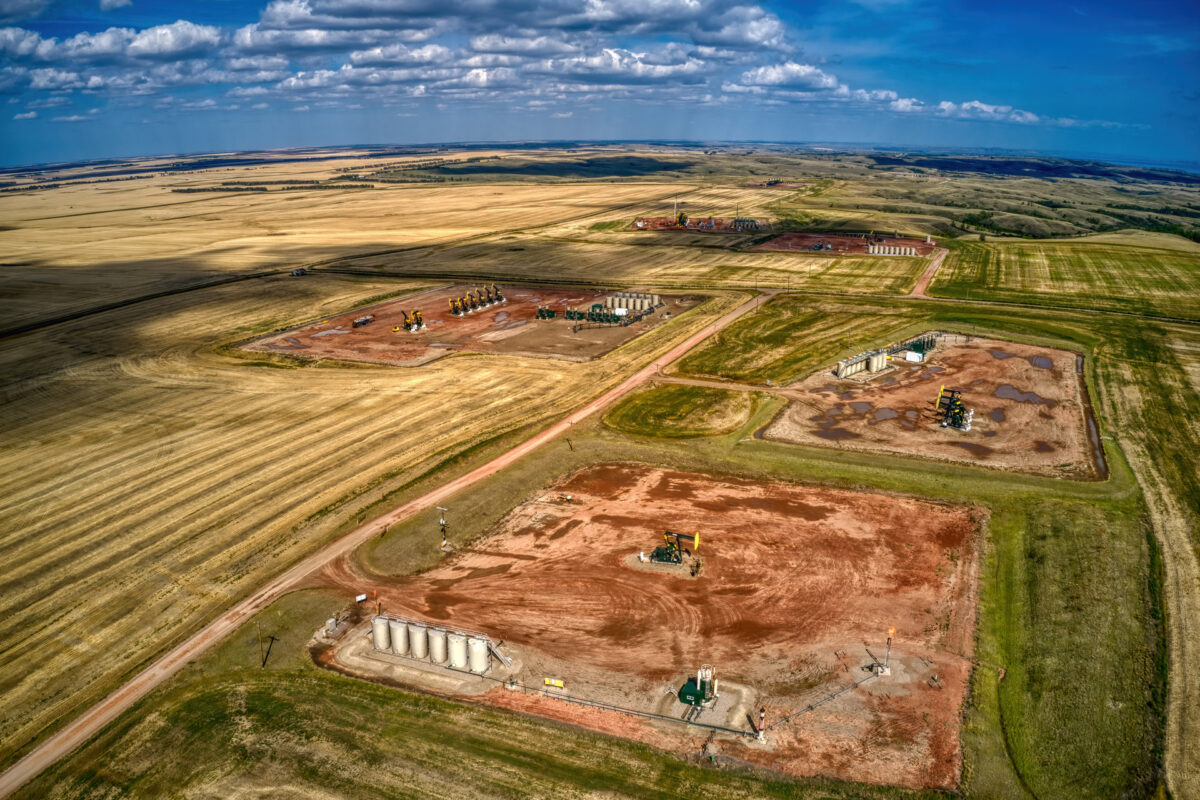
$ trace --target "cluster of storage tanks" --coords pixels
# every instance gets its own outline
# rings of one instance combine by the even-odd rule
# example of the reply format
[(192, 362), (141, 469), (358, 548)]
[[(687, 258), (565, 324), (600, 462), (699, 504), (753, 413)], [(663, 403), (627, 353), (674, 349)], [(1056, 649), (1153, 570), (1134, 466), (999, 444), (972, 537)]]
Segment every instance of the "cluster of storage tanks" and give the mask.
[(452, 669), (484, 675), (490, 667), (489, 640), (485, 637), (453, 631), (419, 622), (381, 616), (373, 617), (371, 631), (372, 643), (375, 650), (426, 661)]
[(868, 254), (892, 255), (909, 256), (917, 256), (916, 247), (906, 246), (897, 246), (868, 244)]
[(635, 311), (652, 310), (662, 305), (661, 298), (658, 294), (630, 292), (619, 292), (604, 299), (605, 308), (623, 308)]
[(873, 373), (883, 370), (887, 365), (888, 354), (883, 351), (873, 351), (868, 353), (864, 353), (838, 362), (835, 373), (837, 378), (844, 378), (861, 371), (866, 370)]

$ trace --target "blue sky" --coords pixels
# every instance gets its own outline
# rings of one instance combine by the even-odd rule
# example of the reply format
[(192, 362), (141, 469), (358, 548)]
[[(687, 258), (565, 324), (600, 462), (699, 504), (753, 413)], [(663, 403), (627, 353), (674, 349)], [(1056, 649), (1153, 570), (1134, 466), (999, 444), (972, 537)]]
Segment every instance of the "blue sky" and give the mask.
[(867, 143), (916, 148), (1000, 148), (1151, 162), (1200, 161), (1200, 7), (1195, 2), (989, 3), (924, 0), (783, 3), (730, 0), (219, 0), (191, 3), (162, 0), (0, 0), (0, 160), (5, 165), (136, 155), (337, 144), (550, 139), (665, 139)]

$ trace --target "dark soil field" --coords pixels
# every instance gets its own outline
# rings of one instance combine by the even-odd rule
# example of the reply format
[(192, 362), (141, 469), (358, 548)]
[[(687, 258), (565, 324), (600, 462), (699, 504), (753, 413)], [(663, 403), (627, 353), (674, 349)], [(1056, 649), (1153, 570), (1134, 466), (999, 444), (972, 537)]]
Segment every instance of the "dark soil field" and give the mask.
[[(522, 684), (540, 686), (544, 676), (562, 678), (573, 696), (679, 717), (681, 706), (663, 687), (678, 686), (702, 664), (715, 664), (723, 686), (741, 696), (744, 709), (710, 722), (748, 731), (747, 712), (766, 707), (768, 725), (866, 676), (873, 656), (883, 659), (889, 627), (896, 628), (888, 676), (881, 676), (769, 732), (764, 742), (720, 733), (709, 746), (726, 755), (795, 775), (817, 775), (908, 786), (955, 787), (960, 773), (959, 717), (967, 685), (973, 644), (977, 561), (976, 523), (970, 508), (941, 506), (906, 498), (684, 473), (636, 465), (600, 465), (578, 472), (512, 511), (484, 540), (418, 577), (391, 579), (362, 575), (346, 560), (327, 570), (324, 580), (345, 588), (376, 587), (385, 612), (486, 632), (520, 658)], [(709, 731), (642, 719), (497, 687), (481, 699), (685, 752), (698, 751)], [(701, 533), (699, 576), (636, 568), (636, 554), (660, 544), (665, 530)]]
[[(603, 302), (607, 294), (590, 288), (500, 286), (506, 301), (460, 316), (451, 314), (448, 301), (478, 287), (464, 284), (444, 287), (350, 311), (245, 343), (244, 349), (284, 354), (305, 359), (332, 359), (373, 362), (403, 366), (419, 366), (455, 352), (498, 353), (583, 361), (595, 358), (657, 326), (671, 316), (696, 306), (703, 298), (699, 296), (661, 295), (665, 305), (639, 322), (627, 326), (579, 327), (564, 318), (564, 310)], [(403, 329), (404, 315), (416, 309), (422, 311), (426, 328), (414, 334)], [(546, 305), (559, 313), (554, 320), (538, 320), (536, 308)], [(372, 314), (374, 321), (355, 329), (353, 321)]]

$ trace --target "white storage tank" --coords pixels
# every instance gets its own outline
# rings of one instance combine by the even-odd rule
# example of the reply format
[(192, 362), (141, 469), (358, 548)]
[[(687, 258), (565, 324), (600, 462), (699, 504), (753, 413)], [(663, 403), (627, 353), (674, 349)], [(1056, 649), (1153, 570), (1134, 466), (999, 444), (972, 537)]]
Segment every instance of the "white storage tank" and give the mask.
[(489, 665), (488, 643), (486, 639), (478, 638), (471, 638), (469, 642), (469, 651), (470, 671), (477, 674), (483, 674), (487, 672)]
[(886, 367), (887, 358), (886, 354), (880, 353), (870, 356), (869, 363), (869, 370), (872, 372), (880, 371)]
[(408, 649), (408, 630), (407, 623), (403, 620), (392, 619), (389, 622), (391, 645), (392, 652), (397, 655), (407, 655)]
[(375, 616), (372, 621), (372, 639), (373, 645), (376, 650), (389, 650), (390, 642), (388, 618), (384, 616)]
[(452, 668), (466, 670), (468, 661), (467, 656), (467, 636), (456, 633), (449, 633), (447, 637), (448, 641), (449, 657), (449, 664)]
[(438, 664), (445, 664), (447, 660), (447, 635), (446, 631), (440, 629), (428, 628), (429, 654), (431, 662)]
[(423, 659), (428, 657), (426, 626), (418, 623), (408, 623), (409, 641), (411, 655), (415, 658)]

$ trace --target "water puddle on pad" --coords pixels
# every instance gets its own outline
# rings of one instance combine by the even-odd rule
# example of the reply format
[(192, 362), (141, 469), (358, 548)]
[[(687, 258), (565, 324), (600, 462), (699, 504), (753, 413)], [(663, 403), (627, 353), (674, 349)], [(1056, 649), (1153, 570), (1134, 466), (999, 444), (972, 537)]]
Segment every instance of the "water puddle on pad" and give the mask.
[(1052, 408), (1056, 403), (1053, 401), (1047, 400), (1033, 392), (1024, 392), (1009, 384), (1003, 384), (994, 391), (994, 396), (1003, 399), (1013, 400), (1017, 402), (1046, 405)]

